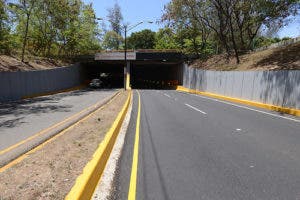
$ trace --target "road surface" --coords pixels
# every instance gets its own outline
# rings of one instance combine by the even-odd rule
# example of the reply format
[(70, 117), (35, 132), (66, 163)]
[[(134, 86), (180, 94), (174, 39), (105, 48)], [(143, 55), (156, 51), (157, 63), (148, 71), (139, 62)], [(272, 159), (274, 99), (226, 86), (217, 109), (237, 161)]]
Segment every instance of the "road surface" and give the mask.
[(300, 118), (279, 114), (275, 112), (225, 102), (205, 97), (172, 91), (140, 90), (141, 101), (140, 124), (138, 151), (137, 180), (133, 182), (130, 177), (133, 171), (132, 165), (138, 108), (138, 93), (134, 92), (133, 110), (123, 149), (114, 183), (113, 193), (110, 199), (128, 199), (129, 183), (137, 184), (135, 193), (136, 199), (153, 199), (180, 200), (184, 199), (223, 200), (232, 200), (236, 199), (247, 200), (300, 200)]
[(35, 98), (7, 103), (0, 104), (0, 151), (27, 138), (42, 130), (51, 126), (98, 102), (103, 100), (109, 96), (116, 92), (116, 90), (91, 90), (87, 89), (85, 90), (81, 90)]

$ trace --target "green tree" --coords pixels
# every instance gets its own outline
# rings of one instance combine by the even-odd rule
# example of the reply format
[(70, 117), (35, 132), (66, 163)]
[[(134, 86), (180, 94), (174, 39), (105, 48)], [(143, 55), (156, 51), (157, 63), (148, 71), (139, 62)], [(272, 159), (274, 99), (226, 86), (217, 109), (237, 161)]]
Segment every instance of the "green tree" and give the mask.
[(122, 36), (117, 33), (114, 31), (109, 31), (105, 33), (102, 44), (105, 49), (110, 50), (116, 50), (120, 49), (120, 45), (123, 40)]
[[(111, 30), (119, 35), (123, 35), (122, 34), (122, 26), (121, 24), (123, 20), (122, 11), (121, 13), (121, 8), (117, 2), (114, 5), (114, 7), (108, 9), (108, 15), (107, 17), (110, 24)], [(113, 39), (116, 43), (117, 42), (113, 48), (118, 50), (121, 44), (119, 39), (118, 41), (119, 36), (117, 38), (117, 35), (113, 34), (116, 37)], [(112, 34), (112, 31), (111, 33), (108, 34)]]
[[(169, 25), (177, 31), (188, 30), (193, 36), (192, 38), (197, 38), (196, 35), (202, 36), (201, 40), (205, 47), (206, 41), (217, 41), (226, 53), (228, 58), (234, 52), (238, 64), (239, 62), (239, 53), (253, 48), (253, 40), (257, 35), (262, 26), (270, 27), (274, 21), (282, 25), (282, 21), (288, 16), (296, 14), (299, 8), (299, 0), (256, 0), (252, 1), (238, 0), (172, 0), (166, 7), (162, 20), (167, 21)], [(197, 43), (195, 39), (195, 48)]]
[(130, 37), (128, 37), (128, 48), (137, 49), (154, 49), (155, 45), (155, 32), (152, 31), (148, 29), (146, 29), (141, 31), (132, 33)]
[[(16, 32), (20, 40), (26, 39), (25, 43), (27, 47), (27, 51), (31, 54), (50, 57), (56, 55), (66, 55), (71, 56), (79, 54), (83, 54), (100, 49), (100, 43), (98, 39), (99, 30), (98, 25), (95, 20), (95, 13), (92, 4), (85, 4), (80, 0), (50, 0), (52, 1), (44, 0), (37, 1), (31, 0), (26, 0), (26, 4), (20, 4), (25, 2), (21, 0), (19, 3), (12, 6), (12, 12), (16, 18)], [(29, 7), (30, 17), (28, 18), (26, 13)], [(24, 38), (24, 29), (27, 34)], [(24, 5), (27, 5), (26, 9), (24, 9)]]
[(176, 35), (171, 28), (166, 27), (166, 28), (159, 29), (155, 36), (155, 49), (177, 49), (179, 48), (179, 44), (177, 44), (176, 39)]
[(15, 4), (12, 3), (11, 5), (13, 8), (18, 19), (19, 23), (18, 25), (22, 26), (22, 31), (21, 35), (22, 39), (22, 48), (21, 61), (24, 62), (24, 59), (26, 47), (28, 40), (28, 35), (30, 23), (31, 15), (35, 5), (36, 1), (37, 0), (20, 0)]
[(2, 0), (0, 0), (0, 53), (9, 53), (10, 49), (10, 31), (8, 21), (8, 17), (6, 5), (6, 1)]

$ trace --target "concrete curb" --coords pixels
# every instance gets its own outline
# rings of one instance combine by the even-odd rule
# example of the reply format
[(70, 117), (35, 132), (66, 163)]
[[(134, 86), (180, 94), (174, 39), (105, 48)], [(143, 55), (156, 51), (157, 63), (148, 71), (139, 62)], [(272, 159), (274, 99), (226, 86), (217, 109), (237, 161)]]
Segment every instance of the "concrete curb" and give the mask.
[(130, 93), (122, 109), (119, 113), (108, 132), (106, 133), (105, 137), (93, 155), (92, 159), (85, 166), (81, 175), (77, 177), (76, 181), (74, 185), (69, 193), (65, 199), (68, 200), (82, 200), (91, 199), (92, 196), (105, 168), (107, 161), (108, 160), (119, 132), (126, 114), (130, 103), (131, 97), (131, 93)]
[(186, 88), (182, 86), (177, 86), (176, 90), (189, 93), (198, 94), (215, 98), (233, 102), (244, 104), (252, 106), (266, 109), (283, 113), (285, 113), (296, 116), (300, 116), (300, 110), (294, 109), (292, 108), (282, 107), (274, 105), (257, 102), (241, 99), (225, 96), (220, 95), (206, 92), (202, 92), (197, 90)]
[(87, 116), (101, 107), (106, 104), (117, 95), (118, 95), (120, 91), (117, 91), (112, 95), (108, 97), (103, 101), (97, 103), (68, 118), (61, 123), (56, 124), (28, 138), (29, 142), (24, 142), (22, 141), (8, 148), (1, 151), (0, 152), (0, 168), (4, 167), (12, 161), (16, 159), (22, 155), (25, 154), (36, 147), (40, 145), (61, 132), (74, 124), (80, 120)]

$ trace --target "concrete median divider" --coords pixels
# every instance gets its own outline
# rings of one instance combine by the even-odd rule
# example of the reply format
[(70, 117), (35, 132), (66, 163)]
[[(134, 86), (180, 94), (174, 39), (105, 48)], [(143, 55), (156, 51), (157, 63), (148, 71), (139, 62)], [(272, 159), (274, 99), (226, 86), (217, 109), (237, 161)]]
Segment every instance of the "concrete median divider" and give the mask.
[(20, 141), (20, 142), (5, 149), (0, 151), (0, 172), (5, 170), (11, 166), (11, 163), (13, 163), (21, 156), (33, 150), (45, 142), (63, 131), (68, 128), (72, 126), (92, 113), (108, 103), (121, 92), (119, 90), (112, 95), (91, 106), (60, 122), (48, 128), (43, 130), (24, 140)]
[(289, 108), (277, 106), (276, 105), (266, 104), (258, 102), (241, 99), (230, 97), (212, 93), (199, 91), (194, 89), (190, 89), (182, 86), (177, 86), (176, 90), (189, 93), (202, 95), (214, 98), (220, 99), (237, 103), (239, 103), (256, 107), (262, 108), (279, 112), (283, 113), (292, 114), (290, 115), (300, 116), (300, 110), (298, 109)]
[(68, 200), (82, 200), (91, 199), (91, 198), (104, 170), (108, 159), (112, 150), (126, 114), (129, 107), (132, 96), (131, 92), (130, 92), (126, 101), (122, 109), (113, 123), (111, 127), (107, 133), (106, 133), (105, 137), (93, 155), (92, 159), (90, 160), (84, 168), (82, 174), (77, 178), (75, 183), (71, 190), (65, 199)]

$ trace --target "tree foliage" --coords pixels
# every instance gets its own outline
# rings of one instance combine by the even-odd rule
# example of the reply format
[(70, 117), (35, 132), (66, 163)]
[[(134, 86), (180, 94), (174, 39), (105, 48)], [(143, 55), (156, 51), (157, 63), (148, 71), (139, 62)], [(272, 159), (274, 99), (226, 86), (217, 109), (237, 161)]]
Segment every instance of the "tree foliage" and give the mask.
[(10, 32), (8, 16), (7, 12), (6, 1), (4, 0), (0, 0), (0, 53), (7, 53), (10, 51), (11, 47), (11, 46), (9, 43), (10, 39), (10, 35), (9, 32)]
[(123, 40), (122, 36), (121, 36), (117, 33), (114, 31), (107, 31), (104, 36), (102, 44), (105, 49), (108, 50), (117, 50), (121, 48), (121, 46), (120, 46)]
[[(110, 26), (111, 30), (105, 33), (103, 43), (105, 48), (108, 49), (112, 50), (116, 50), (120, 49), (122, 42), (122, 24), (123, 18), (121, 10), (121, 8), (117, 2), (114, 5), (114, 7), (108, 9), (108, 16), (107, 14), (108, 21), (110, 24)], [(111, 38), (108, 37), (113, 37)]]
[(153, 49), (155, 46), (155, 32), (152, 31), (148, 29), (146, 29), (141, 31), (132, 33), (130, 37), (128, 37), (128, 48), (135, 49)]
[(171, 28), (165, 27), (167, 28), (163, 28), (159, 29), (155, 36), (155, 49), (179, 49), (179, 46), (177, 42), (176, 41), (176, 35)]
[(111, 30), (115, 32), (120, 35), (121, 35), (122, 29), (121, 24), (123, 20), (122, 11), (121, 13), (121, 8), (117, 2), (114, 5), (114, 7), (108, 9), (108, 15), (107, 17), (110, 24)]
[[(206, 49), (208, 43), (216, 42), (218, 43), (213, 45), (216, 47), (216, 51), (225, 51), (228, 57), (233, 53), (236, 57), (237, 63), (239, 62), (239, 54), (245, 51), (253, 49), (254, 45), (254, 39), (256, 38), (259, 31), (263, 26), (270, 28), (275, 21), (280, 28), (283, 24), (283, 20), (288, 16), (296, 14), (299, 8), (299, 0), (255, 0), (251, 1), (245, 0), (173, 0), (165, 7), (165, 11), (162, 20), (167, 21), (169, 26), (185, 38), (189, 38), (193, 44), (195, 52), (202, 53), (202, 51)], [(184, 44), (184, 39), (181, 39), (181, 44)], [(198, 47), (200, 43), (200, 49)]]
[[(12, 20), (10, 27), (12, 27), (8, 34), (12, 37), (10, 43), (17, 49), (21, 49), (22, 59), (24, 54), (31, 54), (39, 56), (45, 56), (49, 57), (53, 56), (85, 54), (91, 51), (100, 50), (100, 44), (98, 37), (100, 30), (95, 19), (95, 13), (92, 4), (86, 4), (81, 0), (20, 0), (3, 3), (8, 7), (10, 12), (6, 12), (6, 16), (9, 15)], [(0, 45), (3, 40), (4, 39), (0, 38)], [(19, 51), (12, 53), (20, 53)]]

